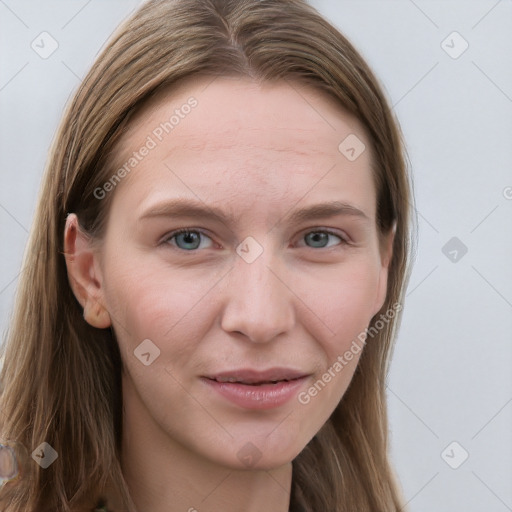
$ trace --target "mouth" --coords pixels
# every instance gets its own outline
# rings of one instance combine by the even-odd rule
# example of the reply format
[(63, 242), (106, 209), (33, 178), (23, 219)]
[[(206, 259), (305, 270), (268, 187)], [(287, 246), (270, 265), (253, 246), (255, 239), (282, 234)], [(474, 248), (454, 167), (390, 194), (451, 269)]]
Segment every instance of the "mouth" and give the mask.
[(230, 371), (202, 377), (201, 380), (212, 390), (239, 408), (254, 410), (274, 409), (283, 406), (295, 396), (306, 383), (311, 374), (285, 368), (274, 368), (263, 371), (248, 369)]
[(272, 384), (276, 385), (283, 382), (292, 382), (301, 379), (302, 377), (297, 378), (293, 379), (286, 379), (272, 380), (262, 381), (250, 382), (242, 380), (238, 380), (232, 377), (224, 377), (222, 378), (217, 378), (209, 379), (221, 383), (235, 383), (253, 386), (260, 386), (268, 384)]
[(268, 369), (270, 370), (259, 371), (248, 369), (237, 370), (220, 373), (204, 377), (208, 379), (220, 383), (235, 383), (254, 386), (259, 386), (267, 384), (277, 384), (285, 382), (290, 382), (298, 380), (308, 376), (309, 374), (291, 369), (281, 368)]

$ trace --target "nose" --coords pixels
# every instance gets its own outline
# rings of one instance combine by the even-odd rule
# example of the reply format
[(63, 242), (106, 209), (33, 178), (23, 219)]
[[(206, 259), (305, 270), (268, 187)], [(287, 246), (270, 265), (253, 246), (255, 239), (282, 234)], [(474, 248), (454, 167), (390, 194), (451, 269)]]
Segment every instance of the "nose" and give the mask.
[(240, 258), (236, 258), (233, 269), (229, 273), (228, 277), (224, 285), (224, 307), (222, 313), (221, 325), (223, 330), (228, 333), (240, 333), (253, 343), (266, 343), (272, 341), (279, 335), (290, 331), (294, 325), (295, 317), (293, 302), (294, 295), (275, 260), (266, 257), (265, 251), (254, 261), (249, 263)]

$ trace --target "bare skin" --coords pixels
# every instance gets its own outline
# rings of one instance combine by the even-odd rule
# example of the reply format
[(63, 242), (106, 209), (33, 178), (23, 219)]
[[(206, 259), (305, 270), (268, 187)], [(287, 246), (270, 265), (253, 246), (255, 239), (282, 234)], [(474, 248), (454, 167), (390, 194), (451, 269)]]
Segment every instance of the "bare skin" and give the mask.
[[(284, 82), (260, 84), (243, 79), (194, 79), (149, 104), (135, 119), (115, 155), (120, 167), (151, 138), (157, 143), (115, 187), (105, 238), (99, 247), (92, 246), (80, 231), (74, 213), (66, 220), (65, 245), (68, 276), (88, 322), (98, 328), (113, 326), (123, 359), (123, 470), (138, 510), (156, 512), (260, 512), (288, 512), (293, 460), (328, 419), (348, 387), (359, 358), (360, 351), (307, 404), (299, 400), (350, 346), (384, 304), (392, 235), (380, 241), (376, 224), (376, 194), (371, 167), (370, 143), (360, 123), (322, 93), (306, 86)], [(286, 368), (306, 375), (292, 397), (281, 405), (264, 409), (239, 406), (207, 383), (204, 377), (246, 368), (262, 371), (274, 367)], [(232, 217), (219, 221), (212, 216), (145, 216), (155, 206), (178, 198), (221, 210)], [(290, 218), (296, 210), (335, 200), (353, 206), (334, 216)], [(193, 96), (198, 102), (194, 108), (180, 110), (181, 117), (170, 132), (157, 139), (155, 129)], [(352, 133), (367, 147), (353, 162), (337, 146)], [(143, 340), (152, 340), (145, 350), (147, 366), (136, 354)], [(187, 227), (193, 234), (173, 236), (173, 231)], [(250, 263), (241, 255), (257, 256)]]

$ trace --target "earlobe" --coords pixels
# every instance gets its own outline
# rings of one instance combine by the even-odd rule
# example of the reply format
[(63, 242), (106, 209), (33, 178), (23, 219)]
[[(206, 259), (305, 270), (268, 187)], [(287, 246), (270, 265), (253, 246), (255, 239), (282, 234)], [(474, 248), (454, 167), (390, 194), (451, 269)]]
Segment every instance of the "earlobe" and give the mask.
[(67, 216), (64, 234), (64, 253), (70, 285), (75, 296), (84, 309), (84, 319), (92, 326), (98, 328), (108, 328), (111, 324), (111, 319), (107, 310), (103, 305), (103, 293), (98, 274), (99, 270), (96, 261), (97, 256), (93, 250), (89, 238), (80, 228), (76, 214), (72, 213)]
[(111, 321), (110, 316), (108, 312), (105, 307), (98, 302), (94, 303), (88, 300), (84, 308), (84, 319), (91, 325), (97, 328), (103, 329), (111, 326)]

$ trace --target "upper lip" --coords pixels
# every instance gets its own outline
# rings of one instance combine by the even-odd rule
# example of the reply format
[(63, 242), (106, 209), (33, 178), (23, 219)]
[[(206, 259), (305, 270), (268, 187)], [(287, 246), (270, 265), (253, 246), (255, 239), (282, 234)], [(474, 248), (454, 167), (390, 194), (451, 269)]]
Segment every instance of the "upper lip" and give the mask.
[(310, 375), (307, 373), (288, 368), (282, 368), (277, 367), (264, 370), (244, 369), (238, 369), (221, 372), (219, 372), (205, 377), (212, 380), (225, 380), (229, 379), (233, 382), (238, 382), (250, 384), (298, 379)]

